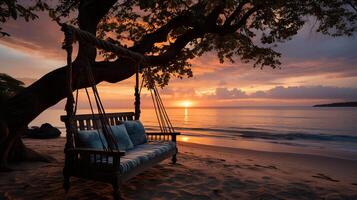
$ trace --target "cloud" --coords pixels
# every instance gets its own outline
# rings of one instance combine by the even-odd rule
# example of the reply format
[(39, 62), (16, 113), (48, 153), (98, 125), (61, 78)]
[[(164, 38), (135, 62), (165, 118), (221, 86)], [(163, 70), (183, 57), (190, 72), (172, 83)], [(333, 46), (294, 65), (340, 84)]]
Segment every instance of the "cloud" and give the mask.
[[(173, 79), (169, 86), (160, 92), (165, 100), (172, 102), (183, 99), (196, 99), (211, 105), (224, 105), (228, 102), (232, 102), (231, 105), (237, 105), (235, 100), (241, 100), (249, 103), (257, 99), (265, 103), (271, 100), (278, 102), (298, 100), (302, 103), (306, 99), (310, 104), (313, 100), (322, 99), (356, 99), (357, 71), (357, 37), (346, 37), (332, 38), (310, 31), (311, 27), (306, 26), (291, 40), (281, 45), (276, 49), (282, 53), (282, 64), (281, 69), (272, 69), (267, 67), (262, 70), (253, 68), (251, 63), (241, 63), (238, 58), (234, 64), (228, 62), (220, 64), (214, 52), (207, 53), (200, 57), (192, 60), (194, 78), (188, 79)], [(12, 37), (0, 39), (0, 71), (19, 78), (28, 85), (45, 74), (65, 64), (65, 52), (60, 48), (63, 37), (58, 25), (50, 20), (46, 13), (40, 13), (40, 19), (28, 23), (21, 20), (14, 21), (4, 24), (4, 29), (10, 33)], [(116, 84), (101, 83), (99, 88), (104, 100), (114, 105), (132, 105), (134, 79), (132, 78)], [(144, 90), (143, 96), (149, 93)], [(217, 103), (220, 99), (222, 104)], [(149, 103), (151, 98), (147, 98)]]
[(229, 99), (234, 98), (232, 99), (239, 98), (246, 98), (247, 96), (245, 92), (239, 89), (235, 88), (234, 88), (230, 90), (226, 88), (216, 88), (215, 95), (217, 98), (222, 99)]
[(299, 59), (309, 59), (307, 60), (315, 59), (319, 59), (323, 57), (332, 58), (355, 58), (357, 50), (357, 35), (350, 37), (333, 37), (324, 35), (320, 33), (316, 32), (315, 22), (311, 22), (311, 19), (293, 38), (293, 39), (285, 43), (279, 45), (277, 49), (278, 51), (282, 52), (284, 57), (294, 58)]
[[(312, 59), (298, 59), (284, 58), (281, 69), (272, 69), (267, 67), (262, 70), (252, 67), (248, 64), (242, 64), (237, 62), (235, 65), (223, 65), (219, 64), (215, 67), (209, 66), (210, 71), (195, 73), (197, 68), (205, 68), (205, 65), (193, 65), (194, 79), (186, 79), (185, 84), (191, 83), (197, 87), (201, 87), (201, 86), (213, 88), (221, 86), (232, 88), (237, 87), (246, 89), (247, 87), (257, 90), (264, 88), (265, 89), (269, 89), (279, 85), (289, 86), (302, 85), (325, 85), (343, 87), (354, 87), (357, 83), (357, 58), (329, 58)], [(173, 80), (172, 83), (176, 84), (180, 80)]]
[(35, 54), (31, 52), (26, 52), (21, 50), (8, 47), (0, 43), (0, 70), (2, 73), (6, 73), (14, 77), (22, 77), (35, 78), (39, 78), (46, 73), (52, 70), (62, 66), (65, 64), (65, 60), (60, 61), (51, 59), (45, 58), (41, 55)]
[(29, 53), (40, 55), (48, 59), (62, 60), (65, 59), (65, 52), (61, 49), (61, 45), (64, 37), (62, 31), (60, 31), (60, 27), (54, 22), (50, 20), (47, 13), (43, 12), (38, 13), (39, 18), (38, 20), (27, 22), (24, 19), (12, 20), (8, 22), (3, 25), (4, 30), (11, 34), (11, 37), (5, 37), (0, 40), (0, 43), (11, 48)]
[(336, 99), (353, 100), (357, 100), (357, 88), (342, 88), (338, 87), (316, 86), (309, 86), (307, 87), (303, 86), (287, 87), (279, 86), (265, 92), (261, 92), (252, 94), (251, 97), (260, 97), (271, 98), (280, 99), (278, 98), (287, 99)]
[[(203, 85), (211, 88), (221, 86), (232, 88), (237, 87), (245, 89), (249, 87), (256, 90), (263, 89), (272, 88), (279, 85), (289, 86), (300, 85), (304, 86), (322, 84), (326, 86), (349, 87), (354, 87), (357, 83), (357, 35), (350, 37), (329, 37), (312, 31), (309, 23), (291, 40), (279, 45), (280, 46), (276, 49), (282, 53), (282, 62), (281, 69), (272, 69), (267, 67), (262, 70), (252, 68), (252, 63), (241, 63), (237, 58), (237, 62), (233, 64), (227, 62), (223, 64), (219, 63), (214, 53), (208, 53), (201, 57), (193, 60), (193, 70), (196, 81), (188, 80), (196, 83), (200, 79), (198, 86)], [(219, 84), (224, 81), (224, 85)]]
[[(162, 89), (158, 88), (158, 92), (159, 92), (163, 100), (170, 100), (172, 101), (184, 99), (189, 99), (194, 98), (197, 96), (196, 91), (194, 88), (190, 87), (167, 87)], [(146, 89), (142, 91), (149, 95), (151, 93)]]
[[(216, 87), (220, 85), (220, 81), (224, 80), (226, 87), (233, 87), (252, 86), (264, 84), (273, 87), (277, 85), (281, 85), (294, 80), (298, 77), (302, 77), (300, 80), (290, 85), (307, 81), (303, 77), (307, 75), (307, 79), (313, 76), (327, 77), (335, 79), (340, 79), (352, 77), (357, 79), (357, 59), (356, 55), (357, 51), (357, 37), (340, 37), (334, 38), (322, 35), (311, 30), (315, 24), (311, 23), (304, 26), (304, 28), (291, 40), (279, 45), (280, 46), (276, 49), (282, 53), (282, 61), (283, 65), (281, 70), (274, 70), (267, 68), (263, 70), (253, 69), (251, 63), (243, 64), (237, 58), (234, 64), (227, 62), (223, 64), (219, 63), (216, 53), (212, 52), (207, 53), (200, 57), (192, 60), (194, 74), (204, 86)], [(39, 19), (31, 22), (25, 22), (24, 20), (10, 21), (4, 24), (4, 29), (10, 33), (11, 37), (1, 38), (0, 43), (18, 51), (22, 51), (28, 54), (37, 54), (36, 60), (40, 55), (47, 60), (56, 60), (65, 61), (65, 53), (60, 47), (63, 38), (63, 34), (57, 24), (50, 20), (46, 12), (39, 12)], [(353, 85), (346, 81), (342, 86)], [(55, 67), (61, 66), (53, 66), (48, 68), (48, 72)]]
[(316, 86), (298, 86), (290, 87), (278, 86), (266, 91), (258, 91), (251, 94), (247, 94), (246, 92), (236, 88), (229, 89), (227, 88), (217, 88), (213, 95), (207, 95), (211, 98), (213, 97), (217, 99), (229, 99), (252, 98), (256, 99), (258, 98), (281, 99), (330, 99), (353, 100), (357, 100), (357, 88), (342, 88), (338, 87)]

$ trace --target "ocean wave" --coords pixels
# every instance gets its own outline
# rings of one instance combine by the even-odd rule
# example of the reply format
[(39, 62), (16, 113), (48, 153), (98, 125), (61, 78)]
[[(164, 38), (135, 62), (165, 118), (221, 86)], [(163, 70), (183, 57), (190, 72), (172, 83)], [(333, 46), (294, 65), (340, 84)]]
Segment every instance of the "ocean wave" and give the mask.
[[(223, 137), (235, 137), (233, 136), (244, 138), (254, 139), (277, 140), (303, 140), (324, 141), (349, 142), (357, 143), (357, 136), (347, 135), (336, 135), (317, 133), (292, 132), (283, 132), (265, 129), (249, 128), (242, 128), (239, 130), (215, 128), (194, 128), (176, 127), (176, 130), (181, 131), (188, 131), (183, 133), (185, 135), (197, 136), (200, 135), (204, 136)], [(201, 134), (196, 132), (201, 131)], [(195, 133), (189, 133), (193, 131)]]
[[(211, 137), (231, 139), (243, 138), (250, 139), (258, 139), (278, 141), (294, 141), (292, 140), (319, 141), (344, 142), (357, 143), (357, 136), (347, 135), (326, 134), (320, 133), (293, 132), (284, 132), (276, 130), (269, 129), (265, 129), (250, 127), (238, 127), (216, 128), (212, 128), (190, 127), (191, 128), (183, 127), (175, 127), (175, 130), (181, 132), (182, 135), (198, 137)], [(146, 126), (146, 131), (160, 131), (159, 127), (155, 126)], [(65, 127), (57, 127), (63, 132), (65, 129)]]

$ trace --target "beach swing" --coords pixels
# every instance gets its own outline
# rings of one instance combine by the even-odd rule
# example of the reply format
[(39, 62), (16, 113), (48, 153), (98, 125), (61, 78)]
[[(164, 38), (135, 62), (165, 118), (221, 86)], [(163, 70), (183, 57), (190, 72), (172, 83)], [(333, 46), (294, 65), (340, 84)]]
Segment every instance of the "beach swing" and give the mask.
[[(65, 34), (65, 39), (63, 47), (67, 52), (67, 82), (68, 94), (65, 108), (66, 112), (66, 116), (61, 116), (61, 121), (65, 122), (66, 130), (65, 161), (63, 172), (64, 178), (64, 188), (67, 192), (70, 187), (70, 177), (75, 177), (109, 183), (113, 186), (113, 195), (115, 199), (120, 199), (120, 194), (119, 187), (127, 180), (155, 165), (165, 159), (172, 157), (172, 162), (176, 164), (176, 155), (178, 151), (176, 144), (176, 136), (181, 133), (175, 132), (166, 112), (155, 84), (151, 81), (147, 80), (152, 97), (156, 115), (161, 132), (146, 132), (140, 120), (140, 94), (144, 79), (139, 87), (139, 79), (140, 67), (143, 60), (143, 56), (105, 41), (97, 39), (96, 37), (89, 33), (65, 24), (61, 24), (62, 30)], [(78, 98), (78, 89), (74, 98), (72, 87), (72, 46), (74, 39), (94, 45), (98, 48), (115, 53), (119, 56), (123, 56), (130, 57), (138, 61), (138, 65), (135, 77), (135, 112), (110, 113), (106, 113), (103, 106), (94, 80), (94, 76), (89, 65), (85, 68), (85, 73), (91, 88), (94, 98), (95, 106), (93, 106), (91, 98), (87, 88), (85, 89), (91, 110), (91, 114), (76, 114)], [(96, 106), (97, 112), (93, 112)]]

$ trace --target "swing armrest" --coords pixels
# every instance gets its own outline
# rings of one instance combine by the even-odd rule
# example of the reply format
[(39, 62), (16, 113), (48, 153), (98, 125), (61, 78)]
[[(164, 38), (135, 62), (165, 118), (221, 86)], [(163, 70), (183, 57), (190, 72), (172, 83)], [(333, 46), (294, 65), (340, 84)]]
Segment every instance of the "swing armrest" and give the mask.
[(106, 156), (118, 156), (120, 157), (125, 156), (126, 151), (119, 151), (115, 150), (109, 151), (105, 151), (100, 149), (82, 148), (73, 148), (66, 150), (70, 152), (82, 154), (83, 153), (90, 154), (94, 154)]
[(164, 140), (164, 141), (166, 140), (170, 140), (174, 142), (176, 142), (176, 137), (182, 133), (178, 132), (167, 133), (157, 132), (146, 132), (146, 134), (148, 138), (148, 140), (157, 141)]
[(125, 152), (121, 151), (106, 151), (98, 149), (80, 148), (70, 148), (72, 149), (68, 149), (66, 153), (72, 154), (74, 159), (73, 161), (77, 167), (77, 168), (82, 170), (88, 168), (89, 165), (91, 169), (103, 169), (111, 171), (115, 171), (119, 169), (120, 163), (120, 158), (125, 155)]
[(147, 135), (181, 135), (181, 133), (179, 132), (166, 133), (158, 132), (146, 132)]

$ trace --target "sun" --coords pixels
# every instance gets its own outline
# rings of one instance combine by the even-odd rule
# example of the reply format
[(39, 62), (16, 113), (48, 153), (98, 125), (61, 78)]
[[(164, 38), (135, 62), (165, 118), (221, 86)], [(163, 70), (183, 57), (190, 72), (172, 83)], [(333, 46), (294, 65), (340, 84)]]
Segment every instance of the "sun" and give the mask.
[(193, 102), (189, 100), (185, 100), (183, 101), (182, 101), (178, 104), (182, 107), (186, 107), (184, 108), (191, 107), (192, 107), (193, 103)]

